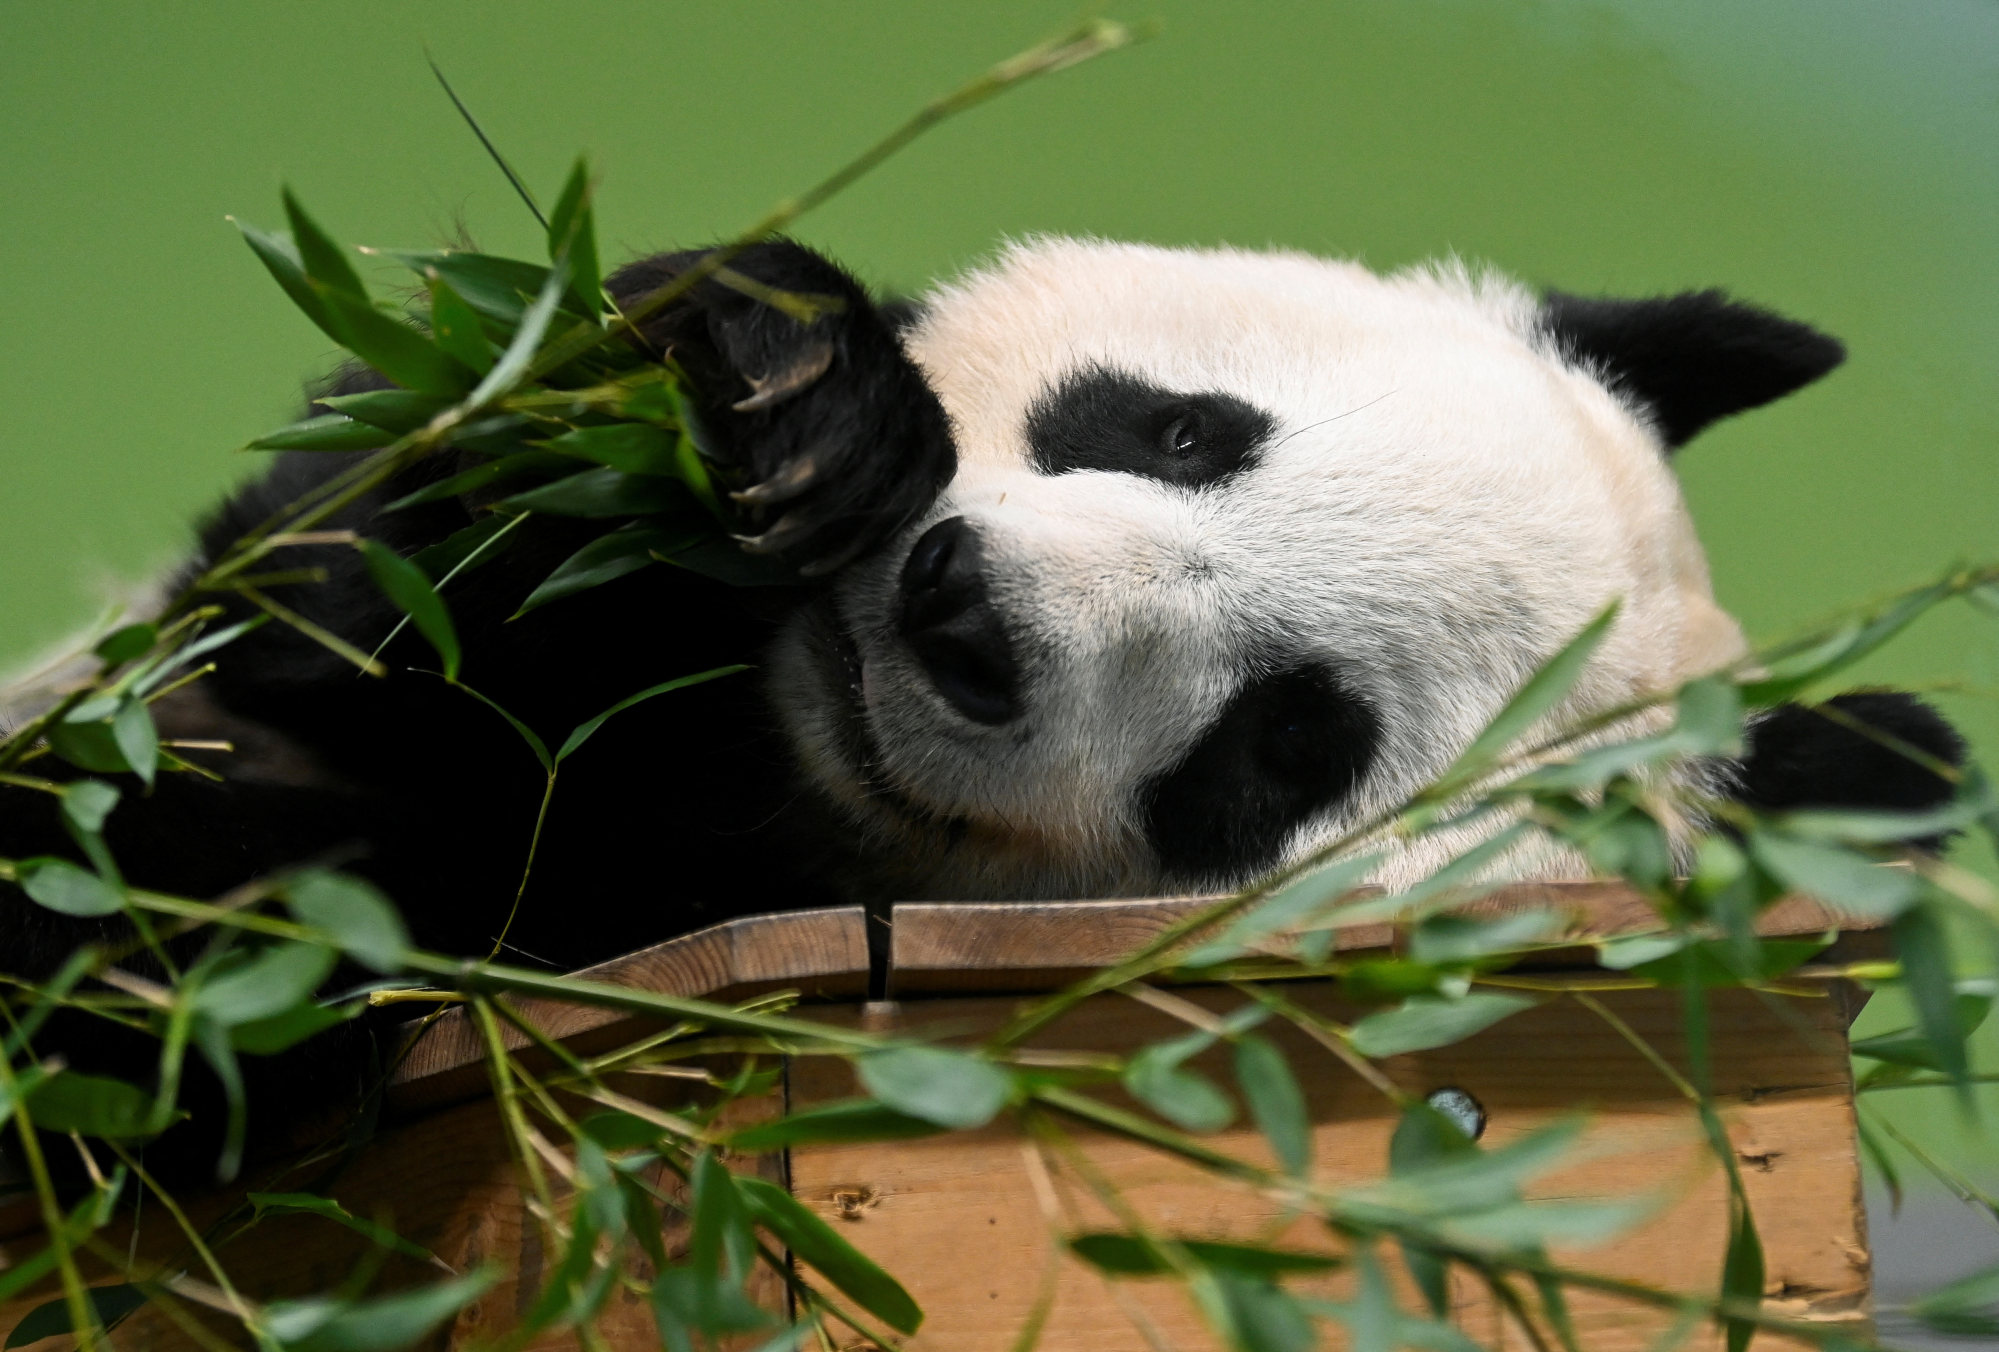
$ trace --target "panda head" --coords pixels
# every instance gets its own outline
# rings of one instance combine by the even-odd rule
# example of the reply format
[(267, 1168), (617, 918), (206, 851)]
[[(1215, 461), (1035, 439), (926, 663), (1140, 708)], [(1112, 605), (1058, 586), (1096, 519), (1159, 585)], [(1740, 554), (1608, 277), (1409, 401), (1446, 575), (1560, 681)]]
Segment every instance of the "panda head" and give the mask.
[(1744, 651), (1738, 626), (1719, 608), (1667, 454), (1711, 420), (1777, 398), (1837, 365), (1841, 347), (1817, 332), (1708, 292), (1639, 303), (1538, 296), (1509, 281), (1448, 266), (1391, 275), (1297, 254), (1180, 250), (1056, 238), (1024, 244), (926, 298), (904, 341), (952, 420), (958, 474), (926, 517), (792, 621), (773, 655), (773, 695), (810, 779), (843, 819), (877, 888), (938, 898), (1144, 894), (1231, 886), (1328, 840), (1434, 779), (1541, 663), (1614, 599), (1620, 617), (1571, 695), (1569, 709), (1610, 707), (1726, 664)]

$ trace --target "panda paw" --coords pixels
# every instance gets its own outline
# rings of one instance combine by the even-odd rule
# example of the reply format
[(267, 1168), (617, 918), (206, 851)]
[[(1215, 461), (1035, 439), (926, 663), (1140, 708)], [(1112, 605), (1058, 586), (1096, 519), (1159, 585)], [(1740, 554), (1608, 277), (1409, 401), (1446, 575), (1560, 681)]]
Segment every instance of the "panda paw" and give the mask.
[[(1779, 705), (1752, 721), (1747, 730), (1747, 753), (1740, 765), (1739, 800), (1764, 812), (1806, 808), (1921, 811), (1941, 806), (1951, 800), (1956, 786), (1938, 769), (1962, 767), (1967, 755), (1963, 738), (1937, 711), (1911, 694), (1889, 690), (1865, 690), (1835, 696), (1819, 706)], [(1918, 848), (1935, 851), (1945, 843), (1939, 838), (1908, 841)]]
[[(829, 573), (882, 545), (927, 510), (955, 471), (955, 454), (943, 408), (901, 346), (892, 324), (856, 280), (828, 260), (787, 240), (745, 248), (728, 261), (725, 272), (694, 287), (686, 299), (645, 323), (645, 336), (682, 365), (695, 385), (706, 431), (745, 518), (744, 549), (776, 557), (808, 578)], [(612, 276), (608, 286), (621, 302), (648, 293), (707, 257), (703, 250), (643, 259)]]

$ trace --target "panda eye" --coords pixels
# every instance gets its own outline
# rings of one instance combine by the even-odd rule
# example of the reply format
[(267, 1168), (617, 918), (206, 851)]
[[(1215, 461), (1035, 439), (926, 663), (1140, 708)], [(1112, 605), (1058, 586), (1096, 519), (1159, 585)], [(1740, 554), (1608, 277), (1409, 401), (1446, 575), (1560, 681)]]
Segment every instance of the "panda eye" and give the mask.
[(1186, 455), (1198, 447), (1201, 437), (1200, 417), (1197, 411), (1190, 409), (1182, 412), (1172, 419), (1161, 432), (1159, 440), (1161, 449), (1170, 455)]

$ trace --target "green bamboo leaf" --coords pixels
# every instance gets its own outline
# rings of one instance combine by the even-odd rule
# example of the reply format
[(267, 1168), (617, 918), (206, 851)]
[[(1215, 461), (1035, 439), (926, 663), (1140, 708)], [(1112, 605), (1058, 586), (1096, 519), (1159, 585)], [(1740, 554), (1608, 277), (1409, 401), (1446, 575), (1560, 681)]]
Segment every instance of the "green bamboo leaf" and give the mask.
[[(1344, 1261), (1337, 1255), (1251, 1245), (1180, 1239), (1172, 1241), (1195, 1266), (1232, 1270), (1251, 1276), (1272, 1278), (1292, 1274), (1327, 1272), (1341, 1267)], [(1067, 1243), (1072, 1252), (1101, 1271), (1114, 1276), (1166, 1276), (1177, 1272), (1153, 1242), (1139, 1236), (1114, 1233), (1090, 1233), (1072, 1237)]]
[(1921, 1297), (1909, 1307), (1909, 1313), (1926, 1327), (1953, 1337), (1999, 1339), (1999, 1264), (1973, 1271)]
[(453, 682), (454, 687), (471, 696), (501, 716), (523, 740), (545, 772), (552, 773), (555, 767), (555, 762), (548, 752), (545, 742), (519, 719), (496, 702), (471, 687), (459, 682)]
[(731, 586), (797, 586), (800, 580), (797, 570), (774, 556), (748, 554), (729, 539), (708, 534), (686, 547), (661, 555), (662, 561)]
[(499, 505), (511, 511), (531, 511), (547, 515), (590, 518), (650, 515), (667, 511), (684, 502), (683, 490), (674, 481), (646, 475), (627, 474), (610, 468), (579, 471), (555, 482), (508, 497)]
[(681, 471), (675, 459), (675, 435), (656, 427), (641, 423), (621, 423), (576, 429), (545, 442), (546, 450), (591, 461), (626, 473), (664, 477), (677, 477)]
[(445, 353), (429, 338), (402, 319), (385, 314), (368, 301), (334, 290), (322, 290), (321, 301), (333, 336), (363, 361), (406, 389), (446, 397), (460, 396), (474, 384), (475, 372)]
[[(1207, 1318), (1237, 1352), (1309, 1352), (1317, 1337), (1310, 1319), (1298, 1302), (1275, 1284), (1224, 1269), (1201, 1269), (1189, 1286)], [(1378, 1347), (1355, 1340), (1354, 1352), (1393, 1352), (1386, 1343)]]
[(588, 590), (654, 564), (657, 555), (686, 542), (687, 533), (670, 531), (642, 523), (634, 523), (590, 541), (562, 563), (531, 592), (511, 618), (517, 618), (551, 602)]
[(286, 186), (280, 193), (296, 250), (306, 276), (321, 287), (349, 298), (366, 303), (368, 299), (363, 283), (344, 250), (311, 219), (290, 189)]
[(441, 587), (447, 576), (476, 568), (505, 552), (502, 545), (487, 546), (519, 518), (496, 513), (481, 518), (473, 524), (454, 532), (443, 541), (420, 550), (409, 556), (409, 561), (421, 570), (434, 586)]
[(1121, 1080), (1126, 1091), (1163, 1117), (1190, 1132), (1204, 1133), (1221, 1130), (1234, 1119), (1235, 1108), (1227, 1096), (1208, 1078), (1185, 1067), (1184, 1062), (1213, 1045), (1217, 1039), (1214, 1033), (1199, 1031), (1143, 1048), (1128, 1060)]
[(359, 546), (369, 573), (377, 586), (411, 621), (439, 655), (446, 680), (456, 681), (461, 661), (460, 645), (447, 606), (420, 567), (374, 540), (362, 540)]
[(75, 719), (75, 712), (90, 711), (87, 704), (72, 712), (71, 716), (49, 728), (47, 736), (51, 750), (58, 756), (79, 768), (99, 773), (115, 773), (131, 769), (114, 735), (108, 718), (99, 717), (84, 721)]
[(190, 1003), (195, 1011), (224, 1027), (273, 1018), (308, 1000), (336, 965), (336, 953), (315, 943), (280, 942), (244, 958), (195, 988)]
[(264, 450), (352, 451), (378, 448), (387, 444), (390, 439), (381, 428), (343, 414), (332, 413), (312, 417), (299, 421), (247, 443), (245, 450)]
[(472, 371), (482, 376), (490, 369), (497, 355), (496, 350), (485, 334), (477, 313), (450, 285), (436, 269), (430, 269), (427, 279), (430, 298), (431, 338), (439, 349)]
[(340, 341), (330, 328), (330, 320), (318, 292), (308, 278), (293, 240), (287, 236), (265, 231), (231, 218), (249, 246), (296, 305), (318, 326)]
[(855, 1064), (862, 1084), (880, 1101), (899, 1112), (954, 1129), (977, 1128), (990, 1122), (1014, 1095), (1013, 1077), (999, 1066), (975, 1056), (941, 1047), (913, 1045), (887, 1048), (862, 1055)]
[(872, 1099), (850, 1099), (819, 1105), (780, 1118), (748, 1127), (733, 1134), (726, 1142), (731, 1150), (765, 1152), (805, 1145), (914, 1139), (938, 1134), (944, 1129), (933, 1122), (898, 1111)]
[[(1426, 1100), (1406, 1104), (1390, 1141), (1389, 1166), (1391, 1176), (1406, 1176), (1480, 1153), (1472, 1136), (1462, 1129), (1459, 1123)], [(1433, 1314), (1441, 1320), (1449, 1315), (1448, 1263), (1434, 1250), (1403, 1240), (1399, 1245), (1404, 1264)]]
[(67, 786), (63, 791), (62, 810), (65, 820), (74, 831), (93, 836), (100, 834), (106, 819), (120, 799), (120, 791), (110, 784), (96, 780), (81, 780)]
[[(1852, 1042), (1849, 1049), (1853, 1055), (1866, 1057), (1886, 1064), (1938, 1071), (1944, 1070), (1931, 1043), (1915, 1028), (1904, 1027)], [(1993, 1008), (1996, 984), (1992, 978), (1961, 978), (1954, 982), (1953, 1016), (1962, 1036), (1967, 1038), (1983, 1024)]]
[(797, 1258), (807, 1263), (852, 1300), (899, 1332), (913, 1335), (923, 1323), (923, 1311), (897, 1281), (782, 1188), (760, 1179), (740, 1176), (734, 1183), (752, 1218), (786, 1245)]
[(347, 955), (373, 971), (388, 973), (402, 967), (409, 936), (397, 910), (377, 888), (361, 879), (318, 868), (303, 870), (286, 882), (282, 894), (289, 909), (300, 923), (326, 933)]
[(1352, 890), (1381, 860), (1377, 853), (1339, 861), (1308, 872), (1242, 912), (1215, 938), (1192, 950), (1180, 962), (1187, 967), (1207, 966), (1234, 960), (1251, 952), (1275, 936), (1284, 933)]
[[(13, 1349), (47, 1338), (72, 1332), (73, 1328), (66, 1299), (60, 1295), (29, 1310), (6, 1337), (4, 1349)], [(128, 1283), (86, 1288), (86, 1298), (100, 1329), (107, 1330), (146, 1303), (147, 1298), (139, 1287)]]
[(314, 402), (353, 419), (399, 435), (418, 430), (430, 422), (452, 402), (447, 398), (414, 390), (389, 389), (366, 391), (352, 394), (323, 396)]
[(1921, 891), (1919, 879), (1907, 868), (1883, 864), (1869, 857), (1837, 846), (1792, 838), (1772, 830), (1752, 831), (1748, 844), (1754, 859), (1782, 884), (1815, 897), (1854, 915), (1880, 919), (1893, 918), (1915, 902)]
[(50, 856), (39, 856), (20, 861), (16, 866), (16, 877), (21, 887), (34, 902), (50, 910), (77, 917), (94, 917), (118, 913), (124, 906), (123, 894), (117, 887), (66, 859)]
[(1469, 962), (1545, 941), (1561, 934), (1568, 924), (1568, 917), (1552, 908), (1536, 907), (1492, 918), (1456, 913), (1441, 913), (1424, 918), (1410, 933), (1409, 956), (1420, 964), (1438, 965)]
[(1752, 939), (1747, 957), (1730, 941), (1707, 941), (1687, 945), (1674, 953), (1630, 966), (1627, 970), (1668, 987), (1683, 986), (1694, 980), (1707, 987), (1732, 987), (1775, 979), (1788, 973), (1824, 950), (1836, 936), (1830, 933), (1812, 939)]
[(1613, 601), (1542, 665), (1514, 695), (1439, 781), (1440, 785), (1458, 784), (1476, 777), (1558, 705), (1568, 695), (1619, 614), (1620, 603)]
[(649, 687), (623, 699), (574, 729), (554, 757), (555, 764), (559, 764), (583, 745), (613, 716), (654, 697), (750, 669), (746, 665), (738, 664), (718, 668), (674, 679)]
[(500, 1275), (497, 1268), (490, 1266), (434, 1285), (366, 1300), (320, 1297), (294, 1301), (274, 1301), (265, 1306), (262, 1321), (265, 1330), (289, 1352), (393, 1352), (413, 1345), (492, 1287)]
[(140, 622), (121, 627), (106, 636), (97, 643), (93, 650), (107, 668), (114, 668), (143, 655), (158, 642), (158, 628), (150, 622)]
[(1538, 1003), (1529, 997), (1498, 992), (1476, 991), (1455, 999), (1430, 995), (1412, 996), (1396, 1007), (1367, 1016), (1352, 1026), (1352, 1046), (1365, 1057), (1380, 1058), (1454, 1044)]
[(134, 1140), (156, 1135), (165, 1125), (188, 1115), (183, 1110), (162, 1108), (152, 1095), (123, 1081), (66, 1070), (47, 1077), (28, 1097), (28, 1109), (36, 1126), (54, 1132), (72, 1131), (106, 1140)]
[(238, 1052), (260, 1056), (275, 1055), (325, 1031), (359, 1016), (365, 1006), (356, 1004), (343, 1008), (313, 1003), (301, 1003), (279, 1014), (234, 1025), (227, 1029), (230, 1045)]
[(1245, 1035), (1236, 1041), (1234, 1052), (1236, 1078), (1252, 1119), (1268, 1140), (1285, 1173), (1302, 1178), (1309, 1174), (1313, 1141), (1304, 1095), (1280, 1049), (1259, 1035)]
[(1958, 1016), (1949, 941), (1941, 908), (1932, 900), (1904, 911), (1891, 925), (1891, 935), (1902, 970), (1904, 985), (1915, 1008), (1919, 1026), (1934, 1053), (1940, 1070), (1957, 1082), (1960, 1092), (1969, 1098), (1969, 1065), (1964, 1028)]
[(512, 329), (519, 325), (529, 304), (546, 286), (550, 269), (529, 262), (468, 251), (444, 250), (425, 252), (381, 251), (426, 278), (434, 273), (442, 279), (477, 312)]
[(1674, 730), (1676, 747), (1684, 754), (1733, 755), (1741, 752), (1743, 719), (1743, 704), (1740, 691), (1734, 683), (1722, 677), (1707, 677), (1690, 683), (1682, 688), (1678, 697), (1678, 716)]
[[(1750, 1208), (1737, 1183), (1731, 1195), (1729, 1238), (1722, 1271), (1721, 1294), (1726, 1299), (1759, 1308), (1763, 1300), (1765, 1279), (1765, 1261), (1761, 1243)], [(1756, 1324), (1746, 1319), (1730, 1318), (1724, 1323), (1728, 1352), (1746, 1352), (1757, 1330)]]
[(605, 309), (591, 201), (593, 189), (586, 159), (579, 156), (562, 191), (549, 221), (547, 240), (551, 260), (567, 255), (571, 277), (572, 295), (592, 317), (600, 314)]
[(142, 699), (132, 698), (125, 701), (111, 721), (110, 726), (112, 737), (125, 764), (149, 787), (153, 784), (159, 757), (158, 734), (148, 706)]
[(274, 1193), (253, 1191), (246, 1194), (246, 1198), (253, 1206), (256, 1218), (281, 1214), (314, 1214), (335, 1222), (363, 1236), (379, 1247), (441, 1267), (445, 1266), (433, 1252), (404, 1238), (388, 1227), (355, 1215), (331, 1198), (303, 1192)]
[(1953, 594), (1950, 582), (1939, 582), (1899, 597), (1868, 620), (1850, 619), (1832, 634), (1800, 651), (1785, 654), (1767, 662), (1765, 676), (1740, 688), (1744, 700), (1754, 707), (1767, 707), (1795, 699), (1809, 687), (1871, 653), (1921, 615)]
[(522, 314), (514, 333), (501, 356), (465, 401), (473, 407), (483, 407), (510, 394), (527, 373), (557, 311), (567, 283), (568, 271), (566, 260), (558, 259), (555, 266), (551, 268), (534, 300)]
[(468, 494), (525, 478), (541, 478), (572, 473), (575, 468), (574, 462), (566, 457), (540, 452), (519, 452), (466, 470), (412, 492), (385, 505), (383, 511), (394, 511), (425, 503)]
[(1572, 1201), (1524, 1201), (1445, 1220), (1441, 1228), (1453, 1239), (1494, 1252), (1513, 1253), (1529, 1251), (1553, 1244), (1582, 1246), (1601, 1243), (1633, 1227), (1658, 1209), (1653, 1200), (1640, 1198)]

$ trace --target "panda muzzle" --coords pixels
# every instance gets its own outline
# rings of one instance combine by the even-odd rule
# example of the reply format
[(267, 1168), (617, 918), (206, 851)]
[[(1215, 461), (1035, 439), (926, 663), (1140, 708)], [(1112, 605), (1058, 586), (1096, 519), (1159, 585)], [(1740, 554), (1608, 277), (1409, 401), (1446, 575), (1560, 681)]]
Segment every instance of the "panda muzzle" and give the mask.
[(1003, 620), (991, 597), (978, 533), (964, 517), (952, 517), (933, 526), (919, 538), (906, 559), (900, 578), (897, 631), (941, 697), (965, 718), (988, 727), (1011, 722), (1023, 713), (1018, 662)]

